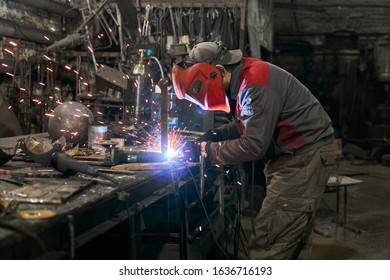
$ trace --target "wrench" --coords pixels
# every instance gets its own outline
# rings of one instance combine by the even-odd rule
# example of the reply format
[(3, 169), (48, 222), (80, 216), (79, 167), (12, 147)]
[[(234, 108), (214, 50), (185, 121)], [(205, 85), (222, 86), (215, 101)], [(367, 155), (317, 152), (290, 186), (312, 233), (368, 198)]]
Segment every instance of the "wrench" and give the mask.
[(143, 26), (142, 31), (142, 36), (148, 36), (149, 30), (149, 24), (150, 16), (152, 8), (152, 7), (149, 3), (147, 6), (146, 4), (145, 10)]

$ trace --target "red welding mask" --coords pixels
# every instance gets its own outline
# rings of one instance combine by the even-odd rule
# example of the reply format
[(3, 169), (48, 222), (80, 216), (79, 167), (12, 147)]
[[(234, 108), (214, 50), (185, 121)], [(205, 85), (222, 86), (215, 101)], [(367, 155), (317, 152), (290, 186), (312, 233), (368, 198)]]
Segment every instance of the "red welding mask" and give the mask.
[(174, 63), (172, 73), (172, 80), (176, 96), (180, 99), (186, 99), (200, 106), (204, 110), (216, 111), (219, 110), (228, 113), (230, 112), (230, 108), (226, 94), (223, 85), (222, 77), (218, 68), (207, 63), (198, 63), (190, 67), (183, 69)]

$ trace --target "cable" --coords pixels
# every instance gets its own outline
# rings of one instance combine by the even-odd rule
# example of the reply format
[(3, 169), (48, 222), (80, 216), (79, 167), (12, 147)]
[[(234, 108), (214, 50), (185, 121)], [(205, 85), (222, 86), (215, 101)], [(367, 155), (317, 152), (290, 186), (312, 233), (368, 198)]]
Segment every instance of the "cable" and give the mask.
[(233, 244), (234, 254), (237, 259), (238, 257), (238, 253), (240, 250), (240, 244), (241, 244), (243, 251), (246, 256), (250, 256), (246, 250), (245, 246), (246, 247), (244, 243), (249, 243), (241, 223), (241, 207), (242, 191), (240, 187), (242, 185), (237, 183), (241, 181), (241, 178), (239, 170), (237, 167), (233, 167), (231, 174), (232, 174), (231, 180), (235, 183), (233, 185), (234, 187), (232, 196), (236, 198), (236, 202), (232, 202), (235, 207), (235, 212), (234, 219), (230, 222), (235, 226), (232, 230), (233, 240)]
[(218, 241), (213, 230), (213, 229), (210, 218), (208, 214), (205, 206), (202, 199), (200, 194), (199, 189), (197, 186), (197, 183), (195, 178), (188, 165), (185, 164), (186, 167), (194, 183), (196, 191), (200, 204), (205, 215), (205, 217), (210, 228), (210, 232), (215, 243), (220, 250), (222, 252), (226, 259), (230, 259), (226, 252), (225, 251), (221, 246)]
[(160, 72), (161, 78), (161, 79), (165, 78), (163, 69), (161, 64), (158, 58), (154, 56), (150, 56), (151, 59), (155, 60), (159, 67), (161, 74)]
[[(234, 239), (233, 237), (234, 243), (234, 254), (237, 258), (238, 254), (238, 251), (240, 239), (241, 225), (241, 197), (242, 193), (239, 184), (235, 183), (234, 185), (235, 187), (237, 199), (236, 221), (234, 235)], [(237, 182), (241, 181), (239, 172), (238, 172), (237, 168), (234, 168), (233, 170), (236, 176), (234, 176), (238, 179), (234, 181)]]

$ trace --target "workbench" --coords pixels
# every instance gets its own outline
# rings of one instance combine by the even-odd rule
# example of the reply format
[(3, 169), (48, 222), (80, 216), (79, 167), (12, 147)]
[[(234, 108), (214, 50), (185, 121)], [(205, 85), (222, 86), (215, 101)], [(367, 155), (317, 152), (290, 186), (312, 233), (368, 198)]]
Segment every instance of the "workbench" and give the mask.
[[(115, 185), (106, 179), (92, 177), (82, 174), (66, 176), (55, 170), (50, 171), (51, 176), (47, 178), (28, 178), (30, 184), (38, 182), (43, 186), (67, 184), (76, 184), (80, 188), (60, 202), (44, 203), (19, 202), (16, 209), (9, 213), (4, 213), (0, 220), (0, 259), (78, 259), (78, 250), (100, 236), (121, 224), (128, 230), (128, 244), (116, 250), (123, 250), (128, 247), (130, 252), (125, 258), (136, 259), (143, 259), (142, 239), (145, 231), (149, 238), (154, 238), (156, 231), (148, 229), (165, 223), (164, 218), (160, 218), (152, 223), (148, 213), (153, 213), (154, 208), (159, 212), (174, 213), (168, 219), (175, 215), (175, 226), (168, 229), (160, 230), (159, 237), (165, 242), (175, 241), (180, 247), (179, 259), (203, 258), (215, 241), (223, 236), (223, 216), (218, 204), (210, 203), (207, 208), (210, 215), (209, 223), (205, 223), (206, 219), (201, 207), (194, 207), (197, 202), (197, 177), (199, 166), (180, 163), (162, 164), (163, 168), (154, 168), (147, 170), (116, 172), (109, 167), (97, 167), (103, 172), (110, 176), (114, 176), (121, 182), (121, 186)], [(15, 172), (19, 169), (39, 170), (43, 167), (34, 162), (23, 162), (12, 160), (0, 167), (1, 169)], [(0, 147), (12, 145), (17, 137), (0, 139)], [(54, 213), (52, 217), (35, 218), (39, 213)], [(34, 213), (29, 217), (22, 218), (14, 213), (30, 213)], [(215, 185), (207, 192), (214, 196), (217, 191)], [(203, 225), (203, 232), (197, 233), (197, 227)], [(193, 209), (200, 210), (194, 215), (190, 214)], [(118, 257), (106, 255), (107, 259)], [(195, 247), (200, 250), (195, 254)], [(33, 136), (46, 136), (42, 134)]]

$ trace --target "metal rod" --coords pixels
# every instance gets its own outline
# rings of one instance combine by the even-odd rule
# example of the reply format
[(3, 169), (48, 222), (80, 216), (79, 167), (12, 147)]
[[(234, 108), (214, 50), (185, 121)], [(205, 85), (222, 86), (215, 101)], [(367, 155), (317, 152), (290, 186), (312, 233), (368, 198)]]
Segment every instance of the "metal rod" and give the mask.
[(205, 179), (204, 181), (205, 175), (205, 158), (206, 157), (202, 156), (200, 158), (200, 179), (199, 188), (200, 198), (203, 199), (204, 195), (204, 191)]
[(67, 215), (67, 221), (69, 233), (69, 251), (70, 259), (74, 259), (75, 257), (75, 232), (74, 223), (74, 219), (73, 215)]
[[(98, 70), (97, 63), (93, 47), (91, 39), (89, 33), (88, 26), (85, 24), (85, 30), (87, 38), (88, 46), (90, 49), (91, 55), (93, 62), (95, 70), (96, 71)], [(83, 12), (82, 10), (82, 15), (84, 22), (88, 21), (87, 20), (85, 16), (84, 10)], [(89, 4), (89, 0), (88, 1), (88, 6)], [(95, 13), (91, 14), (94, 15), (94, 14)]]
[(161, 147), (161, 152), (163, 156), (166, 156), (168, 149), (168, 88), (167, 90), (168, 84), (168, 80), (167, 78), (163, 78), (159, 80), (158, 84), (161, 90), (161, 137), (160, 141)]
[(108, 0), (105, 0), (101, 2), (98, 7), (94, 10), (92, 14), (90, 14), (86, 19), (83, 14), (82, 12), (83, 18), (83, 22), (77, 29), (74, 33), (77, 33), (81, 31), (89, 22), (95, 15), (97, 13), (106, 5), (107, 1)]
[[(124, 52), (124, 44), (123, 31), (122, 20), (122, 16), (118, 5), (116, 3), (115, 5), (115, 9), (116, 7), (118, 25), (119, 41), (120, 50), (121, 60), (122, 62), (126, 61), (126, 58)], [(119, 64), (120, 71), (121, 70), (121, 64)]]
[(173, 34), (174, 34), (174, 42), (177, 43), (178, 43), (178, 39), (176, 31), (176, 26), (174, 20), (174, 15), (172, 6), (171, 5), (168, 7), (169, 9), (171, 22)]

